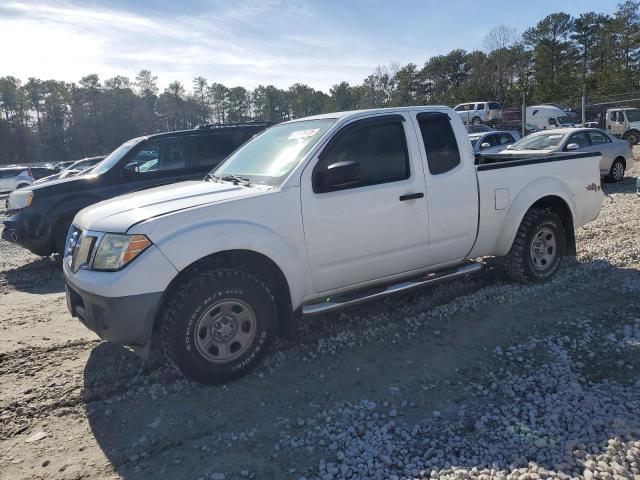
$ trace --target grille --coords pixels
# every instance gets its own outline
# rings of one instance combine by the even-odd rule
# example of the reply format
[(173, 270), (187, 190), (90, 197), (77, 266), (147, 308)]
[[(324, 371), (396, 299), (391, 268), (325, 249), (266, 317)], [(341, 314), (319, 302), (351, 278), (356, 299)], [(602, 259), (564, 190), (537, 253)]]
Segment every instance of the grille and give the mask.
[(71, 270), (75, 273), (83, 266), (89, 263), (95, 243), (96, 237), (92, 235), (88, 235), (89, 232), (85, 232), (74, 226), (70, 230), (67, 244), (68, 246), (67, 253), (70, 258), (70, 264)]

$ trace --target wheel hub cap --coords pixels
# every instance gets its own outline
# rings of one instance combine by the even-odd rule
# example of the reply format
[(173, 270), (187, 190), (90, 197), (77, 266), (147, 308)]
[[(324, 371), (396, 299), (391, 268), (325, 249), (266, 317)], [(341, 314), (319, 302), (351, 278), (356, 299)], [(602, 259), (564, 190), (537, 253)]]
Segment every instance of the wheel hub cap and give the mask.
[(224, 316), (213, 323), (212, 328), (211, 334), (215, 341), (220, 342), (225, 342), (232, 338), (235, 333), (237, 326), (237, 322), (231, 317)]
[(257, 320), (253, 310), (245, 301), (238, 299), (225, 299), (217, 302), (205, 309), (198, 319), (194, 330), (195, 344), (198, 351), (205, 359), (213, 363), (228, 363), (239, 357), (249, 349), (256, 335), (257, 327)]
[(554, 233), (551, 229), (543, 228), (538, 231), (531, 245), (531, 260), (534, 268), (538, 270), (546, 270), (552, 265), (556, 255), (556, 238)]
[(613, 175), (616, 180), (618, 180), (622, 178), (624, 174), (624, 170), (622, 165), (620, 163), (616, 163), (614, 166), (614, 168)]

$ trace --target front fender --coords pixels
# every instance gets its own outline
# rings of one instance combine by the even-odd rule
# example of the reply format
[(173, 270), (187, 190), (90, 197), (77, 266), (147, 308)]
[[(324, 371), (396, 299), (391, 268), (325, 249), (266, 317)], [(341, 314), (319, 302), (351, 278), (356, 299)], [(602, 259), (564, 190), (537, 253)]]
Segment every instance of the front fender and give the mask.
[(568, 206), (571, 212), (572, 218), (575, 218), (575, 209), (574, 196), (565, 183), (554, 177), (542, 177), (534, 180), (529, 183), (523, 188), (518, 193), (516, 197), (511, 203), (500, 233), (497, 245), (496, 254), (498, 256), (506, 255), (509, 251), (514, 240), (518, 229), (527, 211), (539, 200), (545, 197), (551, 196), (558, 197), (564, 201)]
[(128, 233), (146, 233), (177, 270), (181, 271), (196, 261), (217, 253), (233, 250), (246, 250), (261, 254), (272, 260), (282, 270), (290, 289), (292, 304), (295, 308), (304, 301), (305, 283), (306, 252), (294, 245), (278, 232), (264, 225), (246, 220), (228, 219), (219, 220), (205, 221), (194, 224), (184, 229), (177, 230), (155, 241), (153, 230), (139, 229), (134, 226)]

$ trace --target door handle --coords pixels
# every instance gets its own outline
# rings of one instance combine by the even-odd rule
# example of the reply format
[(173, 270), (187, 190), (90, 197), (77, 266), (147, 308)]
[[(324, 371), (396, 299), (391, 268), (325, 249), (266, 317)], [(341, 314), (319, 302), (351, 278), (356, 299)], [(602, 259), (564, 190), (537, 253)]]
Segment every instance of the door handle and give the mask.
[(418, 193), (415, 193), (403, 195), (399, 197), (400, 202), (401, 201), (404, 201), (422, 198), (424, 197), (424, 193), (420, 193), (422, 192)]

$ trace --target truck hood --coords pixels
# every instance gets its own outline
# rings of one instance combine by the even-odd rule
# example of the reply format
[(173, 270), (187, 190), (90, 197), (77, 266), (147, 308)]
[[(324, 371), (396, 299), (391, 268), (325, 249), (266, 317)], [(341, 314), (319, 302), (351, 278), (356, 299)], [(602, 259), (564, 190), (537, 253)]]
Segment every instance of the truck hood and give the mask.
[(271, 187), (257, 186), (248, 187), (231, 183), (219, 183), (203, 181), (187, 181), (128, 194), (100, 202), (81, 210), (74, 219), (74, 224), (83, 229), (103, 232), (124, 233), (133, 225), (148, 219), (191, 208), (262, 194), (271, 189)]

